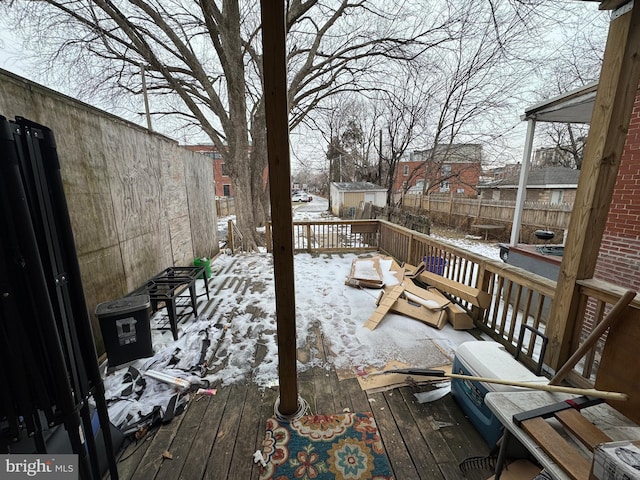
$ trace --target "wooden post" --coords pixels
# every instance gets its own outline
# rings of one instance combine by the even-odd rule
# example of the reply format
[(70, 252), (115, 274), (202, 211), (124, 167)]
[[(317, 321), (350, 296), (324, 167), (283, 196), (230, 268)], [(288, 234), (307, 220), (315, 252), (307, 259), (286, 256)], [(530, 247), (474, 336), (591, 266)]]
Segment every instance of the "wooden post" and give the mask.
[(563, 365), (578, 346), (572, 334), (581, 312), (579, 288), (576, 281), (591, 278), (594, 272), (619, 167), (640, 75), (640, 7), (636, 4), (632, 10), (611, 21), (602, 69), (577, 191), (555, 295), (546, 332), (549, 339), (549, 364), (556, 369)]
[(264, 87), (270, 196), (271, 202), (277, 329), (279, 385), (280, 391), (278, 412), (285, 416), (294, 416), (298, 409), (298, 395), (296, 361), (296, 335), (292, 211), (291, 207), (289, 141), (285, 36), (285, 3), (261, 0), (263, 57)]
[(266, 249), (268, 253), (272, 253), (272, 249), (271, 228), (271, 222), (268, 221), (265, 226), (265, 233)]
[(233, 254), (234, 250), (234, 236), (233, 238), (234, 233), (233, 226), (233, 222), (232, 220), (228, 220), (227, 230), (228, 234), (228, 247), (231, 251)]

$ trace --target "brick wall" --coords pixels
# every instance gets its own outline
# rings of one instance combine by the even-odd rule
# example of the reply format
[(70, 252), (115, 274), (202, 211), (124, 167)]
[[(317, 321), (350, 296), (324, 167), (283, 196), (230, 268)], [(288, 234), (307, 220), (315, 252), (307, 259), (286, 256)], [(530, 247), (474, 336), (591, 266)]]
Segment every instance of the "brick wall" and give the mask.
[(635, 103), (630, 122), (627, 138), (622, 157), (607, 221), (594, 276), (626, 288), (640, 290), (640, 96), (639, 89), (636, 93)]

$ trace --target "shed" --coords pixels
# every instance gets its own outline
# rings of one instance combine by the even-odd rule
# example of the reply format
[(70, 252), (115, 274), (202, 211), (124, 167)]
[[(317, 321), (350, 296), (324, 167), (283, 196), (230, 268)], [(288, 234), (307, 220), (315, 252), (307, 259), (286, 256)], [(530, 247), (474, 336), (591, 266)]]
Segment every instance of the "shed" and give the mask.
[(378, 185), (368, 182), (332, 182), (330, 186), (330, 210), (334, 215), (339, 216), (346, 209), (362, 207), (365, 203), (370, 203), (375, 206), (382, 207), (386, 205), (387, 189)]

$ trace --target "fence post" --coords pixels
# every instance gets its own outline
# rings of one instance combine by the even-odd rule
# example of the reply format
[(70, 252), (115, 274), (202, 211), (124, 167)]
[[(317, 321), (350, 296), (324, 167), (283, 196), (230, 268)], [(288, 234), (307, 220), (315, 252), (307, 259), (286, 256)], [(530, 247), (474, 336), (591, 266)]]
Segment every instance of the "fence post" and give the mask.
[(233, 227), (233, 222), (230, 218), (230, 220), (228, 220), (228, 248), (230, 248), (232, 253), (234, 253), (234, 248)]
[(311, 241), (311, 225), (307, 223), (306, 228), (307, 246), (307, 250), (310, 254), (312, 250)]
[(271, 240), (271, 222), (267, 221), (265, 227), (265, 233), (266, 249), (269, 254), (272, 251)]
[(413, 234), (409, 234), (408, 244), (407, 255), (407, 261), (411, 262), (413, 264), (411, 261), (412, 251), (413, 238)]

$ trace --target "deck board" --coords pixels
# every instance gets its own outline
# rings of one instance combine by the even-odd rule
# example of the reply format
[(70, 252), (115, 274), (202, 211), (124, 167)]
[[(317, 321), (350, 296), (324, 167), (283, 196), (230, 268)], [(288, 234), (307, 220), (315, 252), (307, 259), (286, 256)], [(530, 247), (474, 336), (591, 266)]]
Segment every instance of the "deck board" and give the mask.
[(419, 475), (400, 432), (398, 425), (388, 404), (384, 393), (375, 393), (368, 396), (372, 402), (372, 411), (384, 445), (384, 446), (396, 479), (420, 479)]
[(186, 416), (180, 415), (163, 428), (159, 429), (153, 438), (139, 464), (131, 478), (134, 480), (144, 480), (155, 477), (161, 467), (163, 460), (163, 453), (171, 448), (171, 444), (182, 422)]
[(174, 459), (164, 461), (155, 478), (158, 480), (172, 480), (180, 478), (180, 474), (185, 465), (188, 455), (191, 450), (196, 436), (209, 405), (210, 398), (207, 396), (199, 396), (189, 403), (188, 410), (188, 414), (183, 414), (184, 418), (174, 438), (169, 450)]
[(392, 412), (403, 442), (415, 466), (418, 475), (420, 479), (427, 480), (443, 478), (434, 459), (429, 449), (425, 447), (425, 443), (420, 431), (411, 414), (407, 402), (409, 398), (404, 396), (400, 390), (405, 390), (404, 388), (386, 393), (385, 398), (389, 407)]
[[(193, 441), (192, 446), (184, 466), (180, 475), (180, 479), (199, 479), (204, 478), (205, 467), (210, 456), (212, 448), (216, 438), (221, 418), (231, 390), (231, 388), (219, 388), (216, 395), (209, 399), (208, 407), (203, 417), (199, 428)], [(188, 408), (184, 415), (189, 416), (192, 412)]]
[(257, 443), (259, 432), (259, 424), (255, 420), (261, 418), (262, 413), (261, 408), (262, 400), (260, 392), (254, 388), (246, 388), (247, 392), (242, 411), (237, 432), (237, 437), (230, 464), (229, 473), (227, 477), (230, 480), (245, 480), (251, 478), (252, 474), (253, 454), (257, 448)]
[[(244, 439), (238, 435), (239, 431), (240, 421), (243, 416), (243, 409), (247, 395), (248, 388), (243, 385), (234, 385), (230, 387), (230, 393), (220, 420), (218, 431), (216, 435), (214, 444), (208, 459), (204, 478), (213, 479), (228, 478), (231, 461), (237, 444), (243, 443)], [(247, 407), (251, 410), (251, 404)], [(246, 460), (251, 461), (249, 456)]]

